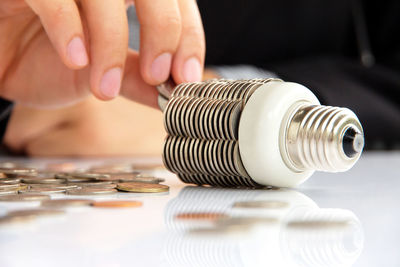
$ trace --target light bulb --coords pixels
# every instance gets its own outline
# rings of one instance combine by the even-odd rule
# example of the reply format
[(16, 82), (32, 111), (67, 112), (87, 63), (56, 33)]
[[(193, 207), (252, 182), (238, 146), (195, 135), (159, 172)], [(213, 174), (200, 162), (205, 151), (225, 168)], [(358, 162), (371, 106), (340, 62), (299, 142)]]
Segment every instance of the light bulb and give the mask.
[(266, 186), (293, 187), (303, 182), (316, 171), (340, 172), (350, 169), (360, 157), (364, 144), (363, 129), (356, 115), (350, 110), (346, 108), (323, 106), (309, 89), (297, 83), (285, 82), (278, 79), (255, 79), (251, 80), (212, 80), (204, 82), (181, 84), (175, 87), (164, 85), (158, 87), (160, 108), (164, 111), (164, 123), (168, 136), (165, 143), (163, 157), (164, 163), (169, 170), (177, 174), (182, 181), (189, 183), (225, 186)]

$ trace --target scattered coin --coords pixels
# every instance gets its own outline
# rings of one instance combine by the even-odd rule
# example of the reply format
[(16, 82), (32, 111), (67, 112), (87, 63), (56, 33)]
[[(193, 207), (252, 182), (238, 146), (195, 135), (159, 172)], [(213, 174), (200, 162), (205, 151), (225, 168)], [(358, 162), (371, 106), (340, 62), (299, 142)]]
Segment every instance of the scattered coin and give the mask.
[(225, 219), (229, 218), (230, 216), (224, 213), (212, 212), (195, 212), (191, 213), (181, 213), (176, 215), (175, 218), (175, 219), (182, 220), (199, 220), (214, 221), (218, 220)]
[(14, 195), (0, 196), (0, 201), (40, 201), (50, 199), (50, 197), (49, 195), (37, 194), (16, 194), (18, 195)]
[(46, 207), (61, 207), (80, 206), (87, 206), (91, 205), (92, 201), (88, 199), (48, 199), (50, 200), (45, 200), (41, 202), (41, 206)]
[(80, 188), (90, 188), (107, 189), (115, 189), (117, 185), (115, 184), (97, 184), (99, 185), (95, 184), (89, 184), (89, 185), (84, 183), (83, 184), (78, 186)]
[(14, 166), (16, 167), (7, 168), (3, 168), (5, 167), (0, 168), (0, 173), (3, 173), (7, 175), (12, 174), (10, 175), (16, 174), (33, 173), (37, 172), (36, 171), (36, 169), (32, 168), (28, 168), (18, 167)]
[(35, 187), (37, 188), (32, 188), (23, 190), (19, 190), (19, 193), (22, 194), (54, 194), (65, 193), (66, 190), (64, 189), (59, 189), (43, 187)]
[(28, 178), (24, 177), (23, 179), (22, 177), (22, 182), (29, 184), (60, 184), (65, 183), (66, 180), (65, 179), (47, 178), (42, 178), (30, 177)]
[(67, 192), (65, 193), (72, 195), (97, 195), (108, 194), (112, 194), (117, 192), (117, 190), (113, 189), (103, 189), (99, 188), (85, 187), (87, 188), (75, 189), (67, 190)]
[(5, 179), (0, 179), (0, 184), (18, 184), (22, 181), (20, 179), (16, 178), (7, 178)]
[(139, 183), (120, 183), (118, 184), (117, 185), (117, 189), (123, 191), (133, 192), (142, 193), (154, 193), (165, 192), (169, 191), (169, 187), (167, 185), (159, 184)]
[(104, 166), (98, 166), (90, 168), (89, 171), (94, 173), (105, 174), (125, 173), (130, 173), (133, 171), (131, 167), (130, 166), (122, 165), (108, 165)]
[(42, 187), (57, 189), (71, 189), (78, 188), (78, 186), (74, 184), (29, 184), (29, 188), (44, 188)]
[(9, 195), (14, 195), (18, 193), (18, 191), (16, 190), (6, 190), (2, 189), (1, 191), (0, 189), (0, 196)]
[(22, 185), (18, 183), (16, 184), (0, 184), (0, 190), (3, 190), (12, 189), (18, 188)]
[(270, 209), (279, 209), (283, 208), (288, 207), (289, 204), (287, 202), (279, 201), (244, 201), (242, 202), (238, 202), (234, 203), (233, 207), (236, 208), (251, 208)]
[(137, 175), (134, 180), (134, 182), (143, 183), (152, 183), (156, 184), (158, 183), (165, 182), (165, 179), (157, 177), (156, 177), (149, 175)]
[(92, 173), (86, 172), (76, 172), (74, 173), (69, 173), (69, 175), (75, 178), (82, 178), (93, 179), (97, 180), (109, 178), (111, 176), (107, 174)]
[(92, 206), (96, 207), (105, 208), (116, 208), (135, 207), (140, 207), (142, 206), (142, 202), (138, 201), (122, 201), (119, 200), (115, 201), (108, 201), (94, 202), (93, 201)]
[(134, 173), (130, 172), (132, 173), (115, 173), (109, 174), (109, 177), (105, 179), (101, 179), (99, 180), (106, 181), (110, 181), (125, 182), (129, 182), (134, 180), (139, 173)]

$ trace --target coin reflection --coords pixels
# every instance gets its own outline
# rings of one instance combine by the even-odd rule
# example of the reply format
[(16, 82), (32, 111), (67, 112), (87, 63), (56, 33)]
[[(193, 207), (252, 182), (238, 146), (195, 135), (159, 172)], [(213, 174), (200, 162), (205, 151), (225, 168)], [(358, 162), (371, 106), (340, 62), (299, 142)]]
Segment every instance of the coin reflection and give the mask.
[(319, 208), (315, 202), (300, 192), (288, 189), (270, 190), (246, 190), (209, 188), (189, 186), (183, 189), (177, 197), (169, 202), (166, 208), (165, 216), (166, 224), (170, 233), (165, 244), (163, 253), (170, 266), (305, 266), (309, 267), (318, 266), (352, 266), (361, 253), (364, 240), (362, 226), (355, 214), (348, 210)]

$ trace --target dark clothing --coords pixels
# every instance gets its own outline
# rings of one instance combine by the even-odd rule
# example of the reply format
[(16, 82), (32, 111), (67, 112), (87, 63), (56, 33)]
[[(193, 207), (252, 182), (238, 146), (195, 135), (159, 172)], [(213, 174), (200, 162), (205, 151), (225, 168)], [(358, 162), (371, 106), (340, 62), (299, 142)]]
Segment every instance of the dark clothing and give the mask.
[[(318, 0), (199, 0), (198, 2), (206, 33), (207, 47), (206, 65), (229, 65), (246, 64), (258, 66), (275, 72), (284, 80), (298, 82), (311, 89), (324, 105), (343, 106), (352, 109), (358, 116), (364, 128), (366, 137), (366, 148), (399, 148), (400, 142), (400, 1), (396, 0), (379, 1), (337, 0), (322, 1)], [(375, 64), (370, 67), (364, 66), (360, 60), (361, 51), (370, 50), (375, 58)]]

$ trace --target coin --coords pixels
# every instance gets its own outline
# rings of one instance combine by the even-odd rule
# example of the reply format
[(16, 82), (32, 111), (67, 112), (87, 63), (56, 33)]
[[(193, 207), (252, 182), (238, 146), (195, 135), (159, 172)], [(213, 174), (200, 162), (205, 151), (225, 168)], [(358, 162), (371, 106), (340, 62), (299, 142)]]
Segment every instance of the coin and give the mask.
[(12, 189), (18, 188), (22, 185), (18, 183), (16, 184), (0, 184), (0, 190), (3, 190)]
[(142, 202), (138, 201), (122, 201), (118, 200), (116, 201), (108, 201), (94, 202), (91, 204), (93, 207), (108, 208), (117, 208), (134, 207), (140, 207), (142, 206)]
[(16, 178), (7, 178), (5, 179), (0, 179), (0, 184), (18, 184), (22, 181), (20, 179)]
[(38, 188), (43, 187), (57, 189), (70, 189), (77, 188), (78, 186), (74, 184), (29, 184), (29, 188)]
[(9, 189), (7, 190), (4, 189), (0, 190), (0, 196), (9, 195), (14, 195), (18, 193), (18, 191), (16, 190)]
[(75, 189), (67, 190), (67, 192), (65, 193), (72, 195), (99, 195), (108, 194), (112, 194), (117, 192), (117, 190), (113, 189), (105, 189), (99, 188), (85, 187), (87, 188)]
[(251, 208), (270, 209), (279, 209), (284, 208), (289, 206), (290, 205), (286, 202), (280, 201), (245, 201), (241, 202), (236, 202), (233, 204), (233, 208)]
[(133, 172), (129, 173), (116, 173), (108, 174), (110, 176), (106, 178), (97, 179), (99, 180), (104, 181), (118, 181), (122, 182), (126, 181), (130, 181), (134, 180), (134, 179), (139, 172)]
[(48, 199), (50, 200), (45, 200), (41, 202), (41, 206), (46, 207), (62, 207), (81, 206), (87, 206), (91, 205), (92, 201), (88, 199)]
[(169, 191), (169, 187), (167, 185), (159, 184), (139, 183), (120, 183), (118, 184), (117, 185), (117, 189), (123, 191), (133, 192), (142, 193), (152, 193), (167, 192)]
[(36, 171), (36, 169), (32, 168), (15, 167), (7, 168), (3, 168), (5, 167), (1, 168), (0, 169), (0, 173), (3, 173), (7, 175), (19, 174), (30, 173), (35, 173)]
[(82, 185), (77, 186), (80, 188), (88, 188), (105, 189), (112, 189), (116, 188), (116, 184), (101, 184), (97, 185), (96, 183), (82, 183)]
[(16, 194), (18, 195), (14, 195), (0, 196), (0, 201), (40, 201), (50, 199), (50, 197), (49, 195), (37, 194)]
[(166, 180), (163, 178), (157, 177), (150, 175), (144, 174), (140, 174), (135, 177), (134, 182), (143, 183), (158, 183), (163, 182)]
[(19, 190), (18, 192), (21, 194), (57, 194), (64, 193), (65, 191), (65, 189), (61, 189), (45, 187), (34, 187), (34, 188)]
[(26, 177), (24, 177), (23, 179), (22, 177), (22, 182), (29, 184), (61, 184), (65, 182), (65, 179), (47, 178)]
[(190, 213), (180, 213), (175, 216), (175, 219), (182, 220), (199, 220), (214, 221), (218, 220), (225, 219), (229, 218), (230, 216), (224, 213), (212, 212), (192, 212)]

